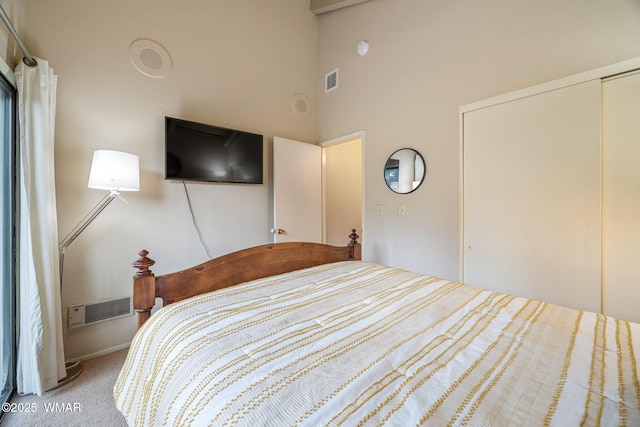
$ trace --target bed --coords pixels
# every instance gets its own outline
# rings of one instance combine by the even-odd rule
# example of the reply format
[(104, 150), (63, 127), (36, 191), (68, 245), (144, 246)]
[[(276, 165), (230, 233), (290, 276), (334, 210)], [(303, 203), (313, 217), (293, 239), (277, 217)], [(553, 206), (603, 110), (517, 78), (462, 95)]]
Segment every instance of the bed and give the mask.
[[(351, 426), (476, 425), (480, 426), (533, 425), (573, 426), (581, 425), (640, 426), (640, 383), (637, 360), (640, 355), (640, 325), (594, 313), (578, 311), (543, 302), (512, 296), (360, 260), (360, 248), (354, 231), (350, 244), (342, 248), (306, 243), (266, 245), (237, 252), (181, 272), (155, 277), (149, 268), (154, 264), (145, 250), (135, 263), (134, 298), (140, 326), (114, 388), (114, 400), (130, 426)], [(164, 298), (165, 306), (148, 316), (156, 297)]]

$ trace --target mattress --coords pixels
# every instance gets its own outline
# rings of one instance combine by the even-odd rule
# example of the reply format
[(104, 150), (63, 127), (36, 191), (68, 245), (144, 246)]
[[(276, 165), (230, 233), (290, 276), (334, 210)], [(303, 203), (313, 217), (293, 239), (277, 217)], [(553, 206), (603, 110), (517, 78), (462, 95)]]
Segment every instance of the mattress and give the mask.
[(578, 425), (640, 425), (640, 380), (636, 361), (640, 356), (640, 325), (597, 314), (578, 311), (539, 301), (517, 297), (366, 262), (353, 261), (333, 263), (255, 281), (191, 298), (158, 310), (138, 331), (114, 388), (114, 400), (130, 426), (411, 426), (477, 425), (482, 426), (533, 425), (565, 426)]

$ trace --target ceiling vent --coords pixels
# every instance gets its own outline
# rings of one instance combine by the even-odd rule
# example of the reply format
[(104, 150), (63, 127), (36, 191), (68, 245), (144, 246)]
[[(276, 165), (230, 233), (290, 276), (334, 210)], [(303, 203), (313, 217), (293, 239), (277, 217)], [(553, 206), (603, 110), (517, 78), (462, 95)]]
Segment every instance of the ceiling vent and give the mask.
[(325, 93), (327, 93), (337, 88), (338, 86), (338, 69), (334, 69), (334, 70), (327, 74), (326, 73), (325, 80)]

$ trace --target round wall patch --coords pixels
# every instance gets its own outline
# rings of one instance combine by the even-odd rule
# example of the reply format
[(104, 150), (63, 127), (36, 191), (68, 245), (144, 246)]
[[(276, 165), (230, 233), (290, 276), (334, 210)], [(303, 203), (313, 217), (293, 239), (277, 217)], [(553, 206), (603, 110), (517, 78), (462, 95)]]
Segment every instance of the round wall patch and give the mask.
[(160, 45), (152, 40), (144, 39), (138, 39), (131, 44), (129, 50), (129, 56), (132, 63), (138, 71), (150, 77), (161, 78), (168, 75), (172, 67), (172, 61), (168, 52)]

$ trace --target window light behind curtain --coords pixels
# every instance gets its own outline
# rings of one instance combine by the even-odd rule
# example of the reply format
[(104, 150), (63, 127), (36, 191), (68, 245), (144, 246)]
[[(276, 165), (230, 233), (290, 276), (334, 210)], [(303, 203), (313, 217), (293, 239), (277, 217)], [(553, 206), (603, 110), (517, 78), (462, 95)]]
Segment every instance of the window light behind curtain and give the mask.
[(18, 309), (19, 317), (17, 379), (18, 392), (22, 394), (32, 393), (40, 395), (45, 391), (57, 386), (58, 380), (66, 376), (63, 344), (58, 255), (58, 243), (54, 163), (54, 130), (57, 77), (44, 59), (37, 59), (37, 66), (30, 67), (21, 62), (17, 67), (15, 73), (19, 99), (19, 193), (20, 197), (18, 277)]
[[(14, 86), (5, 77), (5, 71), (2, 69), (0, 79), (0, 139), (2, 146), (0, 150), (0, 213), (1, 217), (0, 236), (0, 317), (0, 375), (0, 404), (5, 403), (9, 397), (15, 385), (15, 377), (13, 369), (15, 359), (14, 350), (14, 332), (15, 328), (13, 304), (14, 296), (14, 276), (13, 259), (14, 245), (13, 238), (14, 196), (13, 185), (14, 141), (15, 105), (16, 99)], [(0, 68), (8, 71), (8, 67), (0, 60)]]

